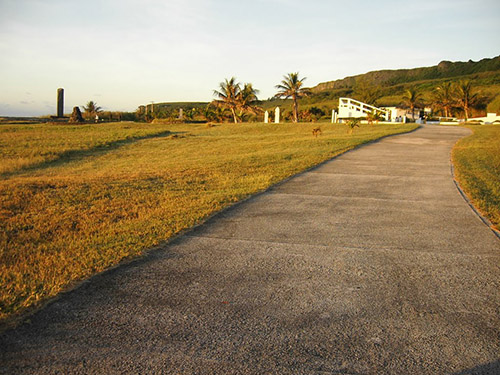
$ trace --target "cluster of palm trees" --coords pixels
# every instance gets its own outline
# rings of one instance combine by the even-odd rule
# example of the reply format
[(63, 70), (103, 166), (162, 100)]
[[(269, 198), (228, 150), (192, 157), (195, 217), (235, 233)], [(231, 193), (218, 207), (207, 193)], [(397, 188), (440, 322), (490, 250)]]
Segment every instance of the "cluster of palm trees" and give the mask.
[(244, 113), (252, 113), (256, 114), (262, 110), (257, 106), (258, 100), (257, 95), (259, 91), (253, 88), (252, 83), (246, 83), (242, 86), (237, 82), (235, 76), (219, 84), (219, 90), (214, 90), (214, 95), (217, 99), (213, 102), (216, 106), (216, 107), (229, 109), (233, 117), (234, 123), (242, 122)]
[[(462, 80), (456, 83), (450, 82), (444, 82), (435, 88), (433, 94), (431, 103), (434, 109), (442, 111), (444, 117), (451, 117), (454, 110), (459, 109), (463, 111), (465, 120), (467, 121), (469, 117), (471, 109), (475, 107), (480, 101), (478, 94), (473, 92), (473, 86), (471, 80)], [(412, 111), (412, 116), (414, 119), (414, 113), (416, 108), (422, 108), (425, 104), (422, 93), (414, 87), (406, 90), (403, 96), (403, 104)]]
[[(219, 90), (214, 90), (213, 94), (216, 98), (213, 102), (217, 108), (230, 110), (235, 124), (241, 122), (246, 113), (257, 114), (263, 112), (262, 108), (258, 106), (259, 102), (257, 96), (259, 91), (253, 88), (252, 83), (245, 83), (243, 86), (237, 82), (235, 76), (219, 84)], [(299, 117), (298, 113), (298, 99), (310, 94), (309, 90), (302, 85), (306, 78), (300, 78), (298, 72), (285, 75), (281, 83), (275, 86), (278, 91), (274, 98), (291, 98), (293, 107), (293, 122), (298, 122)]]
[(455, 108), (460, 108), (464, 113), (465, 120), (467, 121), (469, 117), (471, 109), (475, 107), (481, 100), (478, 93), (473, 93), (473, 86), (471, 80), (462, 80), (455, 84), (450, 82), (446, 82), (436, 88), (435, 95), (435, 105), (443, 110), (445, 117), (451, 116), (452, 110)]

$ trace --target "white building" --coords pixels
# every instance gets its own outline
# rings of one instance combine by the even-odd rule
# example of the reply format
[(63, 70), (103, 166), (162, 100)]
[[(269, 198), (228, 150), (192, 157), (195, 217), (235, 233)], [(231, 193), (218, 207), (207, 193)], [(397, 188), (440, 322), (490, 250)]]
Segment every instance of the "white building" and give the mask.
[[(351, 98), (339, 98), (339, 113), (337, 117), (338, 119), (359, 118), (365, 118), (370, 114), (374, 112), (378, 113), (385, 121), (396, 122), (406, 122), (406, 119), (412, 118), (412, 113), (408, 109), (404, 109), (397, 107), (376, 107)], [(415, 120), (419, 119), (421, 111), (420, 109), (415, 109)], [(431, 108), (424, 108), (423, 113), (428, 116), (431, 112)]]
[(469, 118), (468, 121), (476, 122), (483, 122), (481, 123), (487, 124), (500, 123), (500, 116), (495, 113), (487, 113), (487, 117)]
[(339, 119), (354, 118), (363, 118), (374, 112), (379, 113), (388, 122), (390, 118), (390, 111), (382, 108), (378, 108), (368, 104), (349, 98), (339, 98), (339, 112), (338, 117)]

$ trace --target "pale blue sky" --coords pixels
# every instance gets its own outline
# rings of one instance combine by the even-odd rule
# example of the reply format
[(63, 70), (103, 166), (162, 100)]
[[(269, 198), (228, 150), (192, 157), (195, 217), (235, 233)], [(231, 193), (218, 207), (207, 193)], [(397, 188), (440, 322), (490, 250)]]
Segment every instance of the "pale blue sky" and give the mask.
[(170, 101), (211, 101), (213, 91), (224, 78), (236, 76), (240, 82), (252, 82), (264, 99), (275, 94), (274, 87), (286, 73), (298, 71), (305, 77), (308, 86), (373, 70), (432, 66), (443, 60), (459, 61), (476, 60), (500, 55), (500, 0), (382, 0), (378, 1), (358, 0), (257, 0), (249, 1), (227, 0), (86, 0), (0, 0), (0, 115), (35, 115), (56, 114), (56, 88), (65, 88), (65, 113), (71, 112), (72, 107), (93, 100), (106, 109), (132, 111), (143, 103)]

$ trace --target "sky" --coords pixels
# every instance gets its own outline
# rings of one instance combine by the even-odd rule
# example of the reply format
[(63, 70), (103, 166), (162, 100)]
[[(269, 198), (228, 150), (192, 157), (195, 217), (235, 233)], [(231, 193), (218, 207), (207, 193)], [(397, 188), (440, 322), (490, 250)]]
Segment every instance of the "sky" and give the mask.
[(57, 87), (65, 88), (65, 113), (92, 100), (106, 110), (134, 111), (141, 104), (178, 101), (210, 101), (220, 82), (233, 76), (241, 83), (252, 83), (260, 92), (259, 98), (266, 99), (276, 94), (275, 87), (288, 72), (299, 72), (308, 86), (375, 70), (409, 68), (437, 65), (441, 60), (458, 61), (478, 60), (500, 55), (500, 1), (496, 0), (268, 0), (85, 0), (0, 0), (0, 116), (38, 116), (56, 113)]

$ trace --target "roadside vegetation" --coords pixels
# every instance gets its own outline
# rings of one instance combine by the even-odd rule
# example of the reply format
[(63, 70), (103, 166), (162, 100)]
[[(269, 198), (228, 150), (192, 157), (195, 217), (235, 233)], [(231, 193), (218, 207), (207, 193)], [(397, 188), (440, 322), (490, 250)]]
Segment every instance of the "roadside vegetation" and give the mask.
[(319, 124), (225, 124), (208, 126), (204, 124), (161, 124), (112, 123), (84, 125), (2, 125), (0, 133), (2, 175), (0, 188), (0, 321), (39, 304), (73, 283), (105, 269), (127, 258), (138, 256), (145, 250), (164, 242), (177, 233), (202, 221), (212, 213), (301, 171), (363, 143), (388, 135), (412, 130), (415, 125), (403, 124), (370, 126), (361, 124), (352, 136), (345, 125), (322, 123), (320, 135), (312, 136), (312, 130)]
[(476, 208), (486, 217), (487, 217), (496, 229), (500, 231), (500, 125), (466, 125), (474, 132), (472, 135), (461, 140), (456, 144), (453, 150), (453, 160), (455, 168), (455, 175), (460, 185)]

